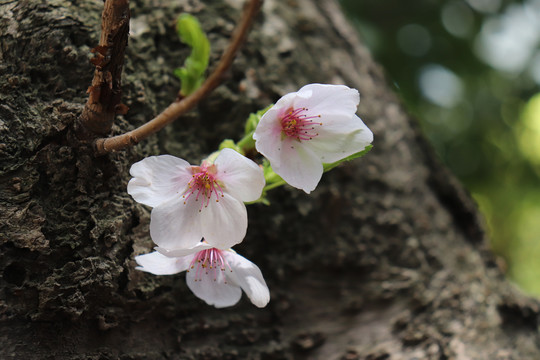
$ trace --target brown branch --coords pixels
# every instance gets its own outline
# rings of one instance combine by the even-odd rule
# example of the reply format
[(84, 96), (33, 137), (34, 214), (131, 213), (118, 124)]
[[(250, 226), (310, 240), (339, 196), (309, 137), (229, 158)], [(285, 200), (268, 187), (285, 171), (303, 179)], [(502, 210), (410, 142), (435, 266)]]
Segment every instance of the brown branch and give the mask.
[(153, 119), (138, 128), (121, 135), (116, 136), (109, 138), (100, 138), (95, 141), (95, 150), (97, 155), (102, 155), (114, 151), (120, 150), (138, 143), (150, 135), (158, 131), (192, 108), (220, 84), (226, 72), (230, 67), (238, 50), (242, 45), (254, 19), (264, 0), (250, 0), (244, 10), (241, 20), (236, 29), (228, 47), (223, 54), (218, 65), (214, 71), (201, 86), (201, 87), (190, 95), (170, 105), (161, 113)]
[(127, 107), (121, 103), (121, 76), (124, 60), (125, 49), (128, 41), (130, 13), (129, 6), (129, 0), (105, 0), (102, 16), (102, 31), (99, 45), (91, 51), (96, 55), (91, 61), (96, 67), (91, 85), (87, 91), (89, 95), (87, 102), (77, 124), (77, 133), (81, 139), (90, 139), (108, 134), (110, 131), (116, 114), (127, 112)]

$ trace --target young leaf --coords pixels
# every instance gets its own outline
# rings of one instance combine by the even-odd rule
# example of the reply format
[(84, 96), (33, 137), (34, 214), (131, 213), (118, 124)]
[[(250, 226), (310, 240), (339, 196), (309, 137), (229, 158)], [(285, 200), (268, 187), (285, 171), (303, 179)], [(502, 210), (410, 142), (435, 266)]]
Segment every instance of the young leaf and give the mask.
[(189, 95), (199, 88), (205, 79), (204, 74), (207, 68), (210, 54), (210, 44), (197, 19), (191, 15), (187, 14), (183, 14), (178, 17), (176, 29), (179, 37), (182, 42), (191, 47), (191, 53), (185, 61), (184, 66), (175, 70), (174, 73), (181, 81), (181, 86), (180, 95), (185, 96)]

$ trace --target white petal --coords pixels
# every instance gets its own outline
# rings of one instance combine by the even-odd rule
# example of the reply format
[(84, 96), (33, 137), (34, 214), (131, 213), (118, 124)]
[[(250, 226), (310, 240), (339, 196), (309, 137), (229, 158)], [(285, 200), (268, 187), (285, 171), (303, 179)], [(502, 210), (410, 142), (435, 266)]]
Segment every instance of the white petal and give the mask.
[[(281, 97), (276, 103), (269, 111), (272, 110), (279, 110), (286, 111), (291, 107), (292, 107), (296, 98), (298, 93), (296, 92), (291, 92)], [(263, 115), (263, 118), (268, 112)]]
[(186, 282), (191, 291), (198, 297), (203, 300), (208, 304), (220, 308), (232, 306), (236, 304), (240, 300), (242, 291), (239, 287), (226, 281), (225, 275), (223, 273), (230, 270), (221, 271), (220, 269), (211, 270), (207, 273), (203, 273), (196, 278), (197, 274), (196, 268), (194, 269), (190, 269), (186, 276)]
[(343, 85), (313, 84), (309, 84), (300, 89), (294, 102), (294, 108), (299, 108), (303, 107), (308, 108), (307, 115), (322, 115), (329, 114), (350, 117), (355, 113), (360, 100), (358, 91)]
[(323, 125), (317, 128), (318, 136), (310, 140), (303, 143), (317, 154), (323, 163), (332, 163), (363, 150), (373, 141), (373, 135), (371, 131), (362, 121), (358, 116), (354, 115), (351, 119), (341, 118), (339, 119), (335, 118), (334, 121), (325, 123), (323, 119)]
[(258, 152), (262, 154), (273, 164), (279, 165), (281, 160), (279, 149), (281, 146), (282, 128), (279, 117), (280, 111), (274, 106), (265, 113), (261, 119), (253, 135), (253, 139), (255, 140), (255, 146)]
[(156, 251), (151, 253), (137, 256), (134, 258), (139, 266), (136, 269), (154, 274), (155, 275), (169, 275), (178, 273), (187, 270), (193, 257), (194, 256), (178, 257), (174, 258), (165, 256)]
[(189, 255), (194, 254), (200, 251), (209, 249), (213, 247), (205, 242), (200, 242), (195, 246), (191, 248), (168, 249), (161, 247), (156, 247), (155, 250), (165, 256), (170, 257), (181, 257)]
[(281, 166), (276, 166), (271, 162), (273, 170), (280, 176), (290, 185), (303, 190), (308, 194), (315, 189), (322, 176), (323, 170), (322, 164), (318, 156), (311, 150), (295, 139), (288, 138), (283, 141), (281, 152)]
[(202, 234), (207, 243), (218, 249), (227, 249), (241, 242), (245, 236), (247, 229), (247, 211), (244, 203), (228, 194), (226, 192), (223, 197), (219, 199), (219, 202), (211, 201), (207, 207), (202, 210), (201, 217)]
[(242, 288), (253, 304), (260, 308), (265, 307), (268, 303), (270, 299), (270, 293), (260, 270), (256, 265), (240, 255), (230, 251), (224, 251), (223, 254), (232, 269), (232, 272), (226, 271), (225, 273), (228, 278)]
[(130, 173), (133, 177), (128, 184), (127, 191), (137, 202), (153, 207), (167, 201), (176, 196), (184, 191), (191, 177), (191, 167), (189, 163), (182, 159), (166, 155), (148, 157), (136, 163), (131, 166)]
[(160, 247), (168, 249), (191, 248), (197, 245), (202, 240), (202, 235), (200, 206), (200, 202), (195, 202), (192, 196), (184, 205), (184, 200), (180, 197), (159, 205), (152, 210), (150, 226), (150, 234), (153, 241)]
[(254, 201), (260, 198), (265, 182), (263, 171), (256, 163), (246, 157), (231, 149), (222, 149), (220, 154), (214, 162), (218, 172), (217, 176), (219, 181), (223, 182), (225, 191), (229, 193), (234, 197), (243, 201)]
[(282, 134), (281, 116), (291, 108), (297, 95), (297, 92), (292, 92), (281, 97), (274, 106), (269, 109), (261, 118), (255, 131), (253, 137), (257, 151), (264, 155), (270, 162), (279, 165), (280, 159), (278, 147), (280, 147)]

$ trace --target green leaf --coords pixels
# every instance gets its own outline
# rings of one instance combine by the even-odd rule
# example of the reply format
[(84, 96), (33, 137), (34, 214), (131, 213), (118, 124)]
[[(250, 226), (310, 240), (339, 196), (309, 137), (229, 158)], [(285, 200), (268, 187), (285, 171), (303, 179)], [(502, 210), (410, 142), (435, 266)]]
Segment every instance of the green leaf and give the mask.
[(205, 79), (204, 74), (208, 66), (210, 51), (210, 44), (197, 19), (191, 15), (187, 14), (183, 14), (178, 17), (176, 29), (179, 37), (181, 41), (191, 47), (191, 53), (185, 61), (184, 66), (175, 70), (173, 74), (181, 80), (181, 87), (180, 94), (187, 97), (201, 86)]
[(261, 118), (273, 105), (272, 103), (265, 108), (254, 113), (251, 113), (248, 118), (245, 125), (245, 135), (249, 135), (249, 134), (254, 132)]
[(365, 149), (357, 153), (351, 155), (345, 158), (333, 163), (329, 164), (323, 164), (324, 172), (326, 172), (334, 168), (340, 164), (344, 162), (350, 161), (361, 157), (365, 155), (372, 149), (373, 145), (369, 144), (371, 145), (366, 146)]
[(238, 141), (237, 146), (241, 149), (243, 154), (247, 153), (254, 149), (255, 149), (255, 142), (253, 139), (253, 134), (261, 118), (273, 105), (271, 104), (265, 108), (256, 112), (257, 113), (251, 113), (246, 121), (245, 125), (245, 129), (244, 136), (241, 140)]
[(222, 149), (228, 148), (232, 149), (239, 153), (243, 155), (245, 155), (245, 154), (242, 148), (241, 148), (231, 139), (224, 139), (219, 146), (219, 150), (224, 150)]
[(271, 166), (270, 162), (265, 158), (263, 158), (263, 165), (262, 163), (263, 172), (267, 186), (274, 186), (274, 184), (284, 182), (284, 180), (276, 173), (275, 172)]

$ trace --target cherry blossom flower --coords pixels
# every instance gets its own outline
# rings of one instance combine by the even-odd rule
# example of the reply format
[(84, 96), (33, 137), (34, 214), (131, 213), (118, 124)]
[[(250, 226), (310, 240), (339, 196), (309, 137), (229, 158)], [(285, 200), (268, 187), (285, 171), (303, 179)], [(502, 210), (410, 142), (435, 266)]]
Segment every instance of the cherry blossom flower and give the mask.
[(266, 306), (270, 299), (269, 290), (259, 269), (256, 265), (230, 249), (226, 250), (217, 249), (204, 242), (200, 242), (199, 244), (190, 249), (184, 249), (168, 251), (157, 247), (158, 251), (143, 255), (139, 255), (135, 259), (138, 264), (137, 269), (157, 275), (169, 275), (187, 271), (186, 278), (187, 285), (194, 294), (208, 304), (220, 308), (232, 306), (239, 301), (243, 290), (254, 305), (261, 308)]
[(310, 84), (303, 87), (297, 92), (287, 94), (263, 115), (253, 135), (256, 149), (268, 159), (274, 171), (284, 179), (287, 183), (308, 193), (315, 189), (323, 173), (323, 163), (330, 164), (362, 151), (373, 141), (373, 135), (370, 130), (355, 113), (359, 102), (359, 94), (357, 90), (341, 85)]
[(262, 169), (255, 163), (231, 149), (223, 149), (212, 164), (206, 161), (200, 166), (193, 166), (184, 160), (170, 155), (152, 156), (144, 159), (132, 165), (129, 173), (133, 176), (128, 185), (127, 192), (138, 202), (153, 207), (151, 215), (150, 234), (154, 242), (160, 247), (170, 249), (191, 248), (199, 243), (203, 237), (212, 246), (219, 249), (227, 249), (242, 241), (247, 231), (247, 213), (244, 202), (255, 201), (260, 197), (265, 183)]

